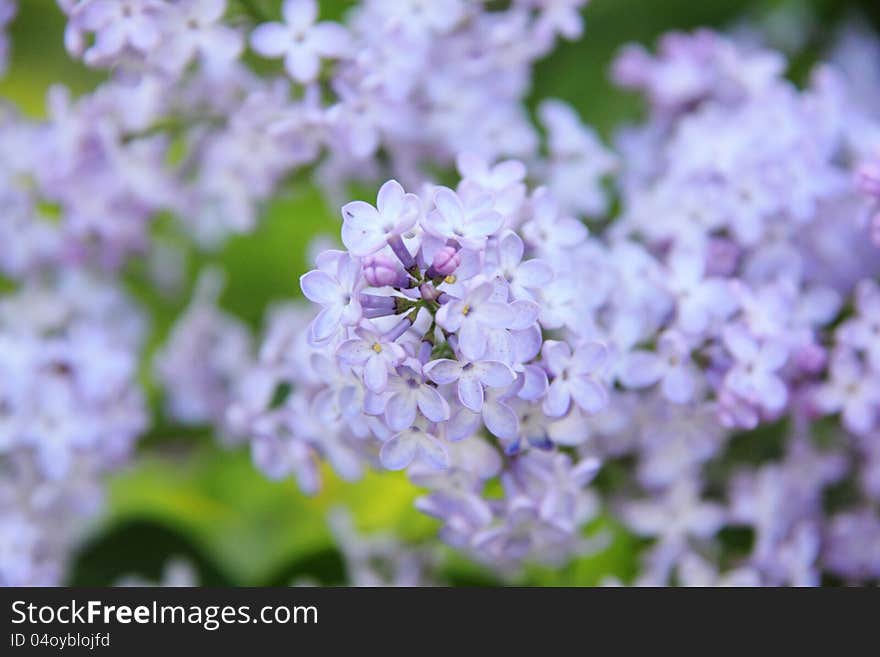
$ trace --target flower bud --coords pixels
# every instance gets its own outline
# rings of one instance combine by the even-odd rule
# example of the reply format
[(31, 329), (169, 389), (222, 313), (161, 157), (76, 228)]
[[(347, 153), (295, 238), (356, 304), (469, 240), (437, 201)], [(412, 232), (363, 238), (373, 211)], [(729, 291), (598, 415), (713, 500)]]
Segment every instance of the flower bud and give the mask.
[(431, 270), (440, 276), (447, 276), (455, 272), (461, 263), (461, 257), (457, 249), (451, 246), (444, 246), (434, 255)]
[(389, 286), (400, 287), (401, 281), (405, 280), (405, 276), (401, 270), (397, 267), (396, 263), (389, 258), (379, 253), (378, 255), (370, 256), (365, 259), (363, 265), (364, 276), (368, 284), (373, 287), (378, 287)]

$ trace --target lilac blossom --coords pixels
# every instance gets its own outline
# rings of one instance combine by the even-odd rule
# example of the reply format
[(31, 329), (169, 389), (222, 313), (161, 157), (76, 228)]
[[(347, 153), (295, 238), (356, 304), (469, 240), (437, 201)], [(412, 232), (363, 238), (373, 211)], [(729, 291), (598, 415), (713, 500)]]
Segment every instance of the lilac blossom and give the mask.
[(439, 385), (456, 383), (457, 396), (462, 405), (476, 413), (482, 410), (485, 393), (485, 387), (506, 387), (513, 382), (514, 376), (509, 367), (502, 363), (495, 361), (470, 361), (460, 362), (448, 359), (438, 359), (429, 363), (425, 368), (427, 376)]
[(568, 344), (554, 341), (546, 341), (542, 351), (543, 360), (549, 372), (554, 378), (548, 389), (543, 410), (549, 415), (558, 417), (566, 414), (573, 402), (587, 413), (595, 413), (602, 409), (607, 402), (607, 394), (599, 376), (607, 358), (607, 349), (602, 343), (592, 342), (579, 345), (573, 351)]
[(274, 58), (283, 57), (285, 68), (292, 78), (301, 83), (311, 82), (317, 77), (322, 59), (337, 58), (345, 54), (348, 36), (344, 28), (340, 25), (329, 21), (316, 23), (318, 8), (316, 0), (285, 0), (281, 8), (285, 23), (270, 22), (259, 25), (251, 34), (251, 46), (261, 56)]
[(401, 363), (405, 356), (405, 350), (391, 338), (380, 335), (366, 328), (359, 328), (355, 330), (357, 337), (347, 340), (339, 345), (336, 352), (337, 357), (346, 364), (359, 366), (363, 368), (363, 380), (368, 389), (374, 393), (380, 393), (384, 391), (388, 383), (389, 371)]
[(417, 221), (420, 209), (418, 197), (412, 194), (407, 194), (397, 181), (392, 180), (385, 183), (379, 190), (376, 208), (362, 201), (357, 201), (346, 204), (342, 209), (343, 219), (342, 240), (349, 252), (356, 256), (366, 256), (376, 252), (388, 244), (390, 240), (400, 237), (414, 226)]
[(660, 382), (663, 394), (669, 401), (680, 404), (687, 403), (695, 397), (698, 379), (698, 372), (690, 357), (690, 350), (686, 337), (674, 332), (665, 332), (659, 338), (656, 352), (644, 350), (633, 351), (624, 359), (619, 377), (624, 386), (635, 388), (643, 388)]

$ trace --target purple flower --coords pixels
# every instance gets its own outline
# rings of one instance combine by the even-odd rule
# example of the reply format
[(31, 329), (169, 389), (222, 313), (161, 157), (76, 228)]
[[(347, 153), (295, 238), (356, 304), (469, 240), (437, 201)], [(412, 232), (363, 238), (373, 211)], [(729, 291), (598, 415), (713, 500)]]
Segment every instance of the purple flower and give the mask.
[(312, 82), (318, 76), (322, 58), (336, 58), (344, 56), (348, 50), (349, 34), (341, 25), (331, 22), (316, 23), (318, 8), (316, 0), (285, 0), (282, 6), (282, 10), (285, 23), (270, 22), (259, 25), (251, 35), (251, 45), (256, 52), (264, 57), (275, 58), (283, 57), (286, 69), (293, 79), (302, 83)]
[(356, 201), (346, 204), (342, 209), (343, 220), (342, 239), (347, 249), (355, 256), (365, 256), (370, 255), (386, 246), (391, 238), (398, 237), (412, 228), (418, 219), (420, 211), (420, 201), (415, 195), (406, 193), (401, 185), (396, 180), (390, 180), (380, 188), (377, 198), (377, 208), (363, 201)]
[(503, 217), (491, 208), (491, 196), (479, 196), (471, 199), (467, 206), (453, 190), (440, 186), (434, 193), (435, 210), (430, 213), (424, 228), (430, 234), (445, 240), (452, 240), (465, 248), (480, 249), (483, 245), (487, 237), (497, 232), (503, 224)]
[(300, 285), (304, 295), (311, 301), (323, 307), (311, 325), (311, 336), (317, 343), (327, 340), (343, 326), (355, 325), (362, 315), (362, 311), (358, 298), (358, 291), (361, 287), (359, 263), (345, 253), (331, 252), (319, 263), (319, 269), (311, 271), (301, 277)]
[(437, 323), (446, 330), (457, 333), (462, 352), (469, 358), (479, 359), (487, 352), (487, 332), (491, 329), (505, 329), (511, 326), (517, 315), (512, 305), (495, 300), (495, 286), (491, 283), (482, 283), (471, 290), (461, 299), (454, 299), (443, 305), (437, 313)]
[(417, 460), (437, 469), (447, 469), (449, 458), (443, 443), (434, 435), (429, 433), (420, 422), (396, 434), (384, 443), (380, 451), (380, 459), (383, 466), (390, 470), (403, 470)]
[(79, 29), (94, 33), (94, 44), (84, 53), (87, 63), (96, 63), (119, 56), (127, 46), (146, 55), (159, 45), (162, 37), (162, 26), (169, 6), (157, 0), (86, 0), (75, 7), (72, 18)]
[(385, 390), (388, 382), (389, 370), (393, 370), (406, 356), (405, 352), (401, 346), (371, 330), (362, 327), (355, 330), (358, 337), (341, 343), (337, 349), (336, 354), (343, 362), (363, 367), (363, 379), (366, 386), (374, 393), (380, 393)]
[(160, 48), (157, 56), (166, 68), (179, 74), (194, 57), (200, 57), (209, 71), (216, 74), (222, 72), (241, 55), (243, 48), (243, 38), (238, 31), (223, 24), (222, 20), (227, 4), (227, 0), (181, 0), (175, 4), (168, 21), (170, 29), (164, 46)]
[(690, 358), (690, 349), (683, 335), (672, 332), (666, 332), (659, 337), (656, 353), (642, 350), (633, 351), (626, 356), (619, 374), (620, 381), (625, 386), (631, 388), (644, 388), (660, 382), (663, 394), (668, 400), (678, 404), (688, 403), (694, 398), (699, 374)]
[(770, 412), (779, 412), (785, 405), (789, 396), (786, 385), (777, 373), (788, 360), (788, 349), (778, 341), (759, 341), (742, 326), (734, 325), (726, 328), (723, 333), (724, 345), (736, 361), (727, 373), (724, 380), (724, 386), (741, 398)]
[(855, 353), (844, 348), (836, 351), (831, 358), (829, 380), (819, 385), (814, 394), (813, 401), (822, 413), (841, 413), (842, 424), (849, 430), (858, 435), (869, 435), (876, 428), (880, 414), (880, 375), (867, 369)]
[(464, 406), (474, 412), (481, 412), (484, 401), (484, 386), (498, 388), (509, 386), (516, 379), (510, 368), (505, 364), (495, 361), (467, 361), (463, 362), (447, 359), (440, 359), (429, 362), (425, 367), (425, 374), (434, 382), (443, 385), (457, 382), (458, 399)]
[(414, 363), (406, 363), (397, 369), (398, 376), (392, 378), (385, 389), (387, 396), (384, 406), (384, 416), (389, 428), (393, 431), (401, 431), (415, 424), (417, 412), (421, 412), (423, 416), (431, 422), (438, 423), (449, 419), (450, 415), (449, 404), (434, 386), (428, 384), (414, 367), (419, 367)]
[(736, 301), (725, 279), (704, 276), (705, 264), (703, 253), (676, 253), (670, 260), (665, 282), (677, 300), (677, 321), (681, 330), (689, 334), (698, 335), (705, 331), (712, 320), (723, 320), (730, 316), (736, 308)]
[(498, 260), (497, 264), (500, 276), (509, 284), (511, 293), (514, 298), (532, 300), (536, 291), (550, 283), (554, 276), (552, 267), (546, 262), (540, 259), (533, 259), (523, 262), (524, 246), (522, 239), (515, 232), (508, 232), (498, 241)]
[(579, 345), (573, 353), (569, 345), (563, 342), (549, 340), (544, 343), (542, 351), (543, 360), (547, 369), (553, 377), (543, 404), (543, 411), (552, 417), (561, 417), (569, 411), (572, 399), (582, 409), (588, 413), (596, 413), (606, 405), (608, 397), (605, 388), (597, 377), (606, 363), (608, 351), (604, 344), (597, 342), (587, 342)]

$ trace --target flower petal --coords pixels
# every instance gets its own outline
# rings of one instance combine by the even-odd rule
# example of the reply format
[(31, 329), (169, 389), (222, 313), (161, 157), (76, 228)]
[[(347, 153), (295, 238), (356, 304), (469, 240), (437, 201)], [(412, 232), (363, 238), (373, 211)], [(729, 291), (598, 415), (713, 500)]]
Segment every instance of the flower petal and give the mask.
[(495, 402), (493, 403), (484, 403), (482, 411), (482, 417), (486, 426), (492, 434), (501, 439), (512, 440), (518, 436), (518, 420), (516, 414), (507, 406), (501, 403)]
[(300, 286), (302, 291), (306, 298), (315, 303), (322, 305), (328, 305), (333, 304), (340, 300), (342, 293), (338, 282), (328, 274), (319, 270), (312, 270), (300, 277)]
[(475, 412), (480, 412), (482, 408), (484, 399), (484, 394), (482, 385), (476, 376), (462, 376), (458, 382), (458, 397), (462, 404), (469, 409)]
[(388, 379), (388, 370), (384, 359), (375, 355), (372, 357), (368, 358), (364, 367), (364, 382), (369, 389), (376, 393), (380, 393), (386, 388)]
[(461, 374), (461, 366), (459, 362), (448, 359), (439, 359), (427, 363), (424, 368), (424, 373), (434, 382), (440, 384), (446, 384), (451, 383), (457, 380)]
[(291, 38), (289, 30), (282, 24), (275, 22), (271, 22), (258, 25), (251, 34), (250, 41), (252, 49), (258, 54), (264, 57), (271, 58), (277, 58), (283, 56), (287, 51), (291, 44)]
[(448, 403), (439, 393), (436, 389), (430, 386), (425, 385), (421, 386), (417, 394), (417, 404), (419, 409), (426, 418), (433, 422), (440, 422), (449, 419), (450, 411)]
[(399, 392), (392, 395), (387, 402), (385, 410), (385, 418), (389, 428), (396, 432), (401, 431), (412, 426), (415, 421), (417, 408), (414, 396), (405, 392)]
[(313, 24), (317, 18), (318, 8), (315, 0), (285, 0), (282, 7), (282, 14), (285, 21), (289, 26), (299, 31), (303, 31)]
[(575, 401), (582, 409), (588, 413), (593, 414), (603, 409), (607, 405), (608, 397), (607, 392), (604, 387), (600, 383), (589, 377), (579, 377), (571, 380), (570, 385), (570, 392)]
[(407, 431), (398, 434), (383, 444), (380, 453), (380, 460), (383, 466), (389, 470), (402, 470), (411, 464), (419, 449), (418, 442), (412, 434)]
[(555, 380), (549, 387), (547, 394), (543, 403), (543, 409), (546, 415), (553, 417), (560, 417), (566, 414), (569, 409), (571, 397), (567, 386), (560, 380)]

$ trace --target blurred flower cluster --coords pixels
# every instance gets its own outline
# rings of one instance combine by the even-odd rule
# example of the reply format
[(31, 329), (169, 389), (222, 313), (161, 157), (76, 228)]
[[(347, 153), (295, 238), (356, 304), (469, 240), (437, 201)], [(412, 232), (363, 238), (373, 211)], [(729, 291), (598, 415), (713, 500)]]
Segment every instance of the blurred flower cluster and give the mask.
[[(0, 525), (0, 583), (58, 583), (84, 517), (100, 507), (101, 475), (123, 464), (150, 422), (140, 383), (151, 378), (163, 391), (166, 415), (180, 424), (211, 425), (225, 444), (250, 446), (255, 466), (273, 480), (293, 476), (306, 494), (320, 490), (322, 460), (348, 481), (370, 469), (403, 470), (423, 492), (416, 507), (439, 522), (442, 541), (505, 574), (534, 561), (555, 566), (606, 547), (619, 526), (646, 539), (636, 584), (810, 585), (880, 580), (880, 251), (880, 41), (850, 26), (802, 85), (790, 81), (788, 59), (754, 41), (705, 30), (665, 35), (653, 53), (642, 46), (624, 46), (610, 70), (616, 84), (645, 98), (645, 120), (620, 127), (609, 146), (565, 102), (547, 98), (537, 105), (535, 126), (525, 105), (534, 65), (562, 40), (580, 37), (582, 0), (360, 2), (339, 22), (322, 20), (316, 0), (283, 0), (277, 16), (264, 15), (261, 3), (219, 0), (58, 0), (68, 19), (64, 45), (72, 56), (111, 75), (91, 93), (75, 98), (60, 85), (48, 94), (48, 119), (33, 120), (0, 106), (0, 271), (12, 289), (0, 301)], [(332, 199), (344, 199), (352, 182), (378, 184), (376, 199), (342, 204), (341, 247), (321, 248), (300, 282), (305, 301), (270, 308), (260, 340), (219, 304), (224, 272), (204, 270), (188, 307), (145, 368), (146, 319), (121, 282), (120, 272), (135, 259), (163, 256), (153, 226), (164, 217), (201, 249), (255, 229), (264, 205), (285, 186), (311, 179)], [(435, 559), (377, 539), (370, 549), (341, 515), (332, 522), (357, 583), (385, 581), (369, 565), (377, 554), (397, 563), (390, 583), (427, 582)], [(3, 30), (15, 10), (11, 0), (0, 0), (0, 71), (7, 48)], [(459, 175), (454, 186), (441, 176), (454, 165)]]

